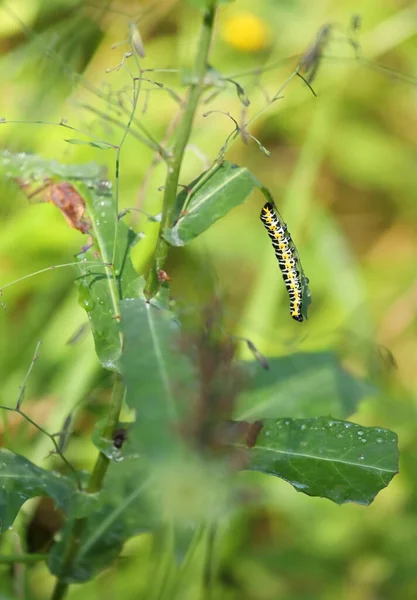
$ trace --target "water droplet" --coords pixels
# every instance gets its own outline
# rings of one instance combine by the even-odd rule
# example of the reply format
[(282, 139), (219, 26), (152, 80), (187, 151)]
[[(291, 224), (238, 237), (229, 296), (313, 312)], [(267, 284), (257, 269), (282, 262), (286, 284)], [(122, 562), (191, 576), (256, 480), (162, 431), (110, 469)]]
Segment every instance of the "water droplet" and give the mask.
[(379, 437), (379, 438), (376, 439), (377, 444), (378, 443), (382, 443), (383, 439)]
[(302, 424), (300, 428), (302, 430), (304, 430), (308, 427), (304, 424)]
[(363, 431), (359, 431), (357, 432), (358, 436), (362, 436), (364, 433)]
[(86, 281), (79, 281), (79, 293), (78, 302), (81, 307), (88, 312), (92, 311), (95, 306), (95, 301), (91, 296), (89, 286)]
[(346, 423), (344, 424), (345, 428), (349, 428), (353, 425), (350, 423)]
[(365, 455), (361, 454), (360, 453), (359, 460), (364, 460), (364, 456)]

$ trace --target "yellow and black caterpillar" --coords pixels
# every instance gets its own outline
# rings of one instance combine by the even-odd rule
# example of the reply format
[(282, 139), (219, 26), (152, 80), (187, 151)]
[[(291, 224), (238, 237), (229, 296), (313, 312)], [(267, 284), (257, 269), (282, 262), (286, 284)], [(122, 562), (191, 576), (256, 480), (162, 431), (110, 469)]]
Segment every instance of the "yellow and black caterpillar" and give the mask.
[(289, 296), (290, 300), (290, 313), (292, 318), (300, 322), (303, 321), (302, 307), (303, 299), (303, 289), (297, 259), (295, 254), (292, 240), (285, 223), (280, 220), (272, 203), (267, 202), (262, 209), (260, 217), (271, 239)]

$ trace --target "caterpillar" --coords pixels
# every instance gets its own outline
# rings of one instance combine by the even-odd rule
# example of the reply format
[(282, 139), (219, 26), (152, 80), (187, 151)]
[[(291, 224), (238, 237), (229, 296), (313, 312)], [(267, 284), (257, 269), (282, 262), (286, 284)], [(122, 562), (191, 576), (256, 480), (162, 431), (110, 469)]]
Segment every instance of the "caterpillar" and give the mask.
[(290, 300), (290, 314), (292, 318), (299, 322), (303, 321), (302, 307), (303, 301), (303, 288), (297, 259), (292, 240), (285, 223), (279, 217), (272, 203), (268, 202), (263, 206), (260, 216), (260, 218), (264, 225), (272, 242)]

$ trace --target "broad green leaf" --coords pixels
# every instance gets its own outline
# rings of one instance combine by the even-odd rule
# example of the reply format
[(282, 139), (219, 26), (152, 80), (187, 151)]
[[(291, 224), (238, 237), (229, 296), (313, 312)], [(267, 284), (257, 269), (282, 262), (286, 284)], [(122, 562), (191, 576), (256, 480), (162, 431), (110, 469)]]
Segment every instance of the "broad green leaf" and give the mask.
[(327, 498), (338, 504), (349, 502), (368, 505), (372, 502), (378, 492), (387, 486), (398, 470), (398, 451), (396, 434), (388, 430), (375, 427), (366, 427), (353, 423), (321, 417), (313, 419), (270, 419), (266, 420), (253, 448), (249, 452), (249, 469), (275, 475), (289, 482), (295, 489), (308, 495)]
[(74, 525), (74, 518), (69, 518), (64, 527), (60, 540), (53, 546), (48, 559), (48, 565), (52, 573), (57, 576), (61, 576), (65, 582), (70, 583), (82, 582), (89, 580), (98, 572), (111, 564), (120, 553), (124, 543), (131, 537), (145, 531), (151, 530), (156, 525), (156, 520), (150, 509), (146, 498), (149, 491), (149, 482), (144, 476), (142, 467), (137, 459), (126, 459), (125, 461), (111, 464), (107, 473), (103, 489), (98, 497), (99, 504), (95, 512), (89, 516), (84, 529), (80, 537), (80, 545), (76, 558), (69, 571), (63, 573), (63, 562)]
[(121, 302), (121, 324), (125, 342), (121, 361), (123, 378), (127, 388), (126, 400), (129, 407), (136, 410), (137, 420), (131, 431), (131, 437), (135, 439), (140, 452), (148, 456), (164, 455), (171, 452), (176, 445), (184, 419), (192, 408), (192, 401), (197, 385), (194, 381), (194, 376), (190, 361), (180, 353), (178, 324), (173, 314), (141, 299), (128, 299)]
[(329, 352), (320, 352), (316, 353), (298, 353), (278, 358), (268, 359), (269, 371), (264, 370), (258, 363), (250, 363), (247, 370), (253, 374), (247, 390), (240, 396), (235, 414), (235, 418), (249, 420), (281, 416), (286, 417), (313, 417), (327, 414), (337, 418), (344, 418), (353, 413), (362, 399), (366, 396), (375, 392), (374, 388), (364, 381), (352, 375), (342, 367), (336, 354)]
[(111, 144), (106, 142), (92, 141), (88, 141), (77, 139), (65, 139), (66, 142), (71, 144), (78, 145), (85, 145), (96, 148), (103, 149), (114, 149), (117, 147), (113, 144)]
[(187, 197), (189, 189), (193, 189), (207, 175), (204, 173), (179, 194), (177, 200), (177, 215), (179, 219), (172, 229), (163, 231), (164, 238), (173, 246), (183, 246), (188, 243), (209, 228), (214, 222), (223, 217), (232, 209), (245, 201), (253, 190), (261, 185), (249, 170), (225, 161), (213, 173), (197, 190), (191, 197), (189, 204), (184, 209), (184, 215), (180, 215)]
[[(115, 200), (111, 192), (108, 182), (102, 182), (88, 187), (82, 184), (74, 184), (86, 204), (86, 211), (92, 224), (89, 232), (93, 239), (93, 246), (79, 255), (81, 275), (76, 281), (79, 292), (79, 303), (86, 310), (91, 326), (97, 354), (103, 366), (108, 369), (119, 370), (118, 362), (121, 352), (121, 340), (119, 324), (119, 298), (138, 296), (140, 288), (139, 279), (130, 259), (130, 250), (136, 240), (136, 234), (121, 221), (117, 221), (117, 210)], [(101, 261), (108, 264), (113, 262), (114, 243), (117, 228), (117, 237), (116, 252), (114, 256), (114, 268), (109, 266), (97, 267), (83, 266), (83, 261)]]
[(75, 500), (77, 490), (74, 480), (56, 473), (45, 470), (35, 465), (25, 458), (6, 449), (0, 449), (0, 533), (8, 529), (13, 523), (22, 505), (30, 498), (41, 496), (48, 496), (52, 498), (56, 506), (66, 510), (71, 499)]

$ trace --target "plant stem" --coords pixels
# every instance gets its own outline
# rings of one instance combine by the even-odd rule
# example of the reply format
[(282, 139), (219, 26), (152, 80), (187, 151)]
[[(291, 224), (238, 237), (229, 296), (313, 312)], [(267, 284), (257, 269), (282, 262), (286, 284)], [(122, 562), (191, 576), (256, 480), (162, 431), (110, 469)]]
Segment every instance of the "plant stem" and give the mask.
[(12, 564), (17, 563), (30, 564), (47, 560), (48, 554), (39, 554), (33, 553), (35, 554), (13, 554), (4, 556), (0, 555), (0, 564)]
[[(166, 179), (163, 203), (163, 212), (160, 232), (172, 225), (175, 212), (175, 202), (177, 194), (180, 172), (186, 147), (190, 137), (194, 118), (197, 107), (205, 86), (204, 81), (217, 8), (217, 0), (215, 0), (204, 10), (203, 21), (198, 50), (194, 65), (192, 81), (185, 109), (177, 128), (177, 134), (173, 150), (173, 156), (170, 169)], [(150, 270), (145, 289), (145, 294), (149, 297), (154, 296), (158, 288), (158, 271), (162, 269), (168, 252), (168, 244), (160, 234), (154, 255), (154, 263)]]
[(207, 537), (207, 548), (205, 560), (204, 564), (203, 579), (203, 596), (204, 600), (211, 600), (212, 596), (214, 579), (214, 555), (215, 541), (217, 530), (217, 523), (213, 523), (208, 526)]
[[(52, 595), (51, 600), (62, 600), (65, 596), (69, 588), (69, 584), (65, 582), (65, 578), (75, 559), (79, 549), (82, 535), (87, 524), (88, 517), (75, 520), (73, 527), (65, 554), (63, 560), (63, 564), (60, 577), (57, 582)], [(114, 383), (110, 409), (108, 415), (105, 432), (110, 438), (117, 426), (124, 396), (124, 385), (117, 376)], [(96, 493), (101, 489), (110, 461), (104, 454), (100, 453), (99, 454), (89, 480), (86, 490), (87, 493)]]

